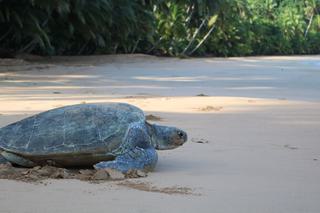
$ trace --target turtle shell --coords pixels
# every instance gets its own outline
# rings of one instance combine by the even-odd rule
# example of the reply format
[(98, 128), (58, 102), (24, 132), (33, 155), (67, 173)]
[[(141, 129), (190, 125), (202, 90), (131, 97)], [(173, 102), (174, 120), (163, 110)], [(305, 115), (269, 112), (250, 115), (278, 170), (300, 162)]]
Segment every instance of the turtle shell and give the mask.
[(145, 121), (145, 117), (143, 111), (136, 107), (128, 104), (120, 103), (109, 103), (107, 104), (84, 104), (68, 106), (47, 111), (27, 118), (4, 127), (0, 129), (0, 149), (25, 156), (36, 156), (61, 155), (66, 156), (71, 155), (75, 156), (80, 153), (83, 154), (96, 154), (98, 153), (105, 154), (119, 147), (123, 141), (125, 135), (129, 125), (134, 122), (141, 122)]

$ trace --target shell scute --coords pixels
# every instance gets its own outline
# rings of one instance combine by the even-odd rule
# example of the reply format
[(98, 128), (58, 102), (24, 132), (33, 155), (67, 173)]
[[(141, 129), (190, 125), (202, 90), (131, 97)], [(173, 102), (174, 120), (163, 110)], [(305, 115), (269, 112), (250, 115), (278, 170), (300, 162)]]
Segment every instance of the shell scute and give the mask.
[(110, 151), (119, 147), (130, 123), (135, 122), (140, 122), (144, 121), (144, 114), (140, 109), (128, 104), (116, 103), (108, 104), (83, 104), (64, 107), (51, 110), (32, 116), (7, 126), (0, 129), (0, 148), (17, 153), (24, 153), (30, 155), (60, 154), (83, 152), (92, 152)]

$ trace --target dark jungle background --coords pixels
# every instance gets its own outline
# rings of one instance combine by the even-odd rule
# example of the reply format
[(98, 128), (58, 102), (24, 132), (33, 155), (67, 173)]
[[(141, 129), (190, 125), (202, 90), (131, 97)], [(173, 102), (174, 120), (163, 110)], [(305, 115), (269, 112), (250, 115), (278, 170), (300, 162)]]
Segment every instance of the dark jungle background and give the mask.
[(28, 53), (44, 55), (74, 55), (132, 53), (142, 53), (175, 56), (201, 56), (205, 55), (218, 56), (272, 55), (301, 54), (320, 54), (320, 0), (161, 0), (0, 0), (0, 51), (11, 53)]

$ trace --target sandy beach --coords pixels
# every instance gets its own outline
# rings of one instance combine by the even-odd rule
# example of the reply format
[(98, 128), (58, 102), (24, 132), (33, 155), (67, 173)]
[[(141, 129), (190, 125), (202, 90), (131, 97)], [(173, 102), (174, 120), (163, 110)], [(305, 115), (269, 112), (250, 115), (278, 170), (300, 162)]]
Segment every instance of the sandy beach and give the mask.
[(46, 180), (40, 183), (27, 183), (19, 181), (0, 179), (0, 213), (50, 213), (61, 212), (76, 213), (121, 212), (144, 213), (176, 212), (191, 213), (197, 212), (206, 213), (320, 213), (320, 56), (217, 58), (195, 58), (187, 59), (163, 58), (141, 55), (112, 55), (110, 56), (54, 57), (50, 58), (33, 57), (28, 60), (18, 59), (0, 59), (0, 127), (42, 111), (71, 104), (105, 102), (126, 102), (137, 106), (144, 110), (146, 115), (151, 115), (161, 118), (157, 123), (180, 127), (188, 133), (189, 141), (179, 149), (167, 151), (159, 151), (159, 160), (155, 171), (142, 178), (94, 183), (70, 179), (56, 180)]

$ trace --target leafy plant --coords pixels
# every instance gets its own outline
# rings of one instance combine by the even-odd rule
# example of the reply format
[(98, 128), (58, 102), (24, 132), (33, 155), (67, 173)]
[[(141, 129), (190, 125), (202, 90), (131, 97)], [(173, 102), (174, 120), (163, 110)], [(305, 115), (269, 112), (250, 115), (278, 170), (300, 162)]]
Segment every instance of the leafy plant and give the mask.
[(193, 55), (206, 55), (227, 56), (279, 54), (320, 54), (320, 0), (314, 0), (65, 0), (61, 1), (45, 0), (0, 0), (0, 52), (3, 50), (16, 53), (25, 52), (46, 55), (69, 55), (107, 53), (132, 53), (136, 52), (176, 56)]

